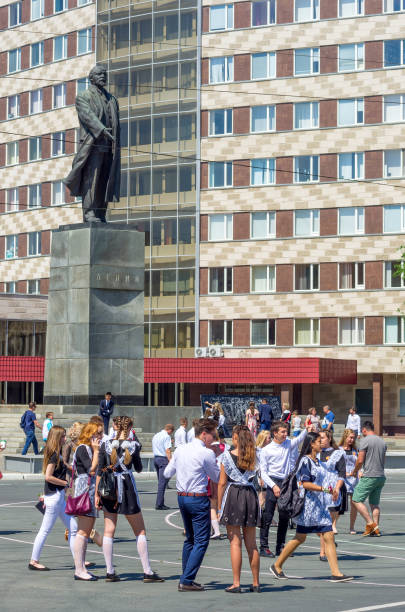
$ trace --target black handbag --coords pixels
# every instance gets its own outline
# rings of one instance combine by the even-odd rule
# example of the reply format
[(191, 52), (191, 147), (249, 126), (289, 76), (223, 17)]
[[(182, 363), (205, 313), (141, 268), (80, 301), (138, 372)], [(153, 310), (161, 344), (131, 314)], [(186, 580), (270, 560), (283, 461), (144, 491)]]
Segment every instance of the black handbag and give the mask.
[(101, 497), (108, 500), (115, 501), (117, 500), (116, 481), (112, 467), (107, 467), (103, 469), (100, 479), (98, 487), (98, 492)]

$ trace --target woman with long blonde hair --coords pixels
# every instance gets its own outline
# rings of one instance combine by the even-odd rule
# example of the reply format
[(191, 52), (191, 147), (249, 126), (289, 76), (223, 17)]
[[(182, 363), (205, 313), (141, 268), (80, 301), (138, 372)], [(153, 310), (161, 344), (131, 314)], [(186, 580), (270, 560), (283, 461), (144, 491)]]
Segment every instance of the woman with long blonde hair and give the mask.
[(69, 542), (72, 553), (74, 556), (74, 543), (77, 527), (75, 519), (65, 514), (65, 489), (68, 484), (66, 476), (67, 469), (61, 455), (62, 447), (65, 441), (65, 428), (54, 425), (49, 432), (44, 451), (43, 466), (43, 472), (45, 476), (44, 502), (45, 508), (45, 512), (40, 529), (35, 539), (31, 559), (28, 566), (30, 570), (47, 571), (49, 568), (39, 563), (41, 552), (47, 537), (52, 529), (58, 517), (69, 531)]
[(260, 509), (258, 497), (254, 485), (254, 480), (257, 472), (256, 449), (253, 436), (246, 425), (239, 425), (234, 427), (232, 436), (233, 450), (224, 452), (220, 459), (221, 463), (220, 479), (218, 485), (218, 499), (220, 522), (226, 526), (228, 538), (230, 542), (233, 579), (233, 584), (225, 589), (228, 593), (241, 593), (240, 581), (242, 561), (242, 537), (248, 554), (254, 584), (250, 588), (251, 592), (260, 592), (259, 580), (260, 558), (256, 543), (256, 527), (260, 525)]
[[(257, 465), (260, 466), (260, 454), (263, 448), (268, 445), (271, 441), (271, 434), (269, 430), (261, 430), (258, 434), (256, 440), (256, 449)], [(267, 487), (263, 480), (260, 478), (260, 470), (257, 475), (257, 482), (259, 487), (258, 492), (260, 506), (263, 510), (265, 503), (266, 491)]]
[(350, 535), (356, 535), (355, 524), (357, 516), (357, 509), (352, 500), (354, 489), (358, 482), (359, 478), (351, 476), (349, 475), (352, 473), (357, 460), (358, 454), (356, 447), (356, 434), (354, 430), (350, 429), (345, 429), (343, 432), (342, 437), (339, 443), (339, 447), (344, 451), (344, 458), (346, 462), (346, 478), (345, 482), (348, 498), (350, 501)]
[[(116, 422), (117, 428), (115, 440), (106, 440), (102, 443), (100, 451), (97, 471), (96, 494), (96, 507), (104, 510), (104, 526), (103, 551), (107, 569), (106, 582), (116, 582), (121, 579), (115, 572), (113, 564), (113, 540), (117, 523), (118, 515), (125, 515), (137, 539), (137, 549), (143, 568), (145, 583), (164, 582), (164, 580), (153, 571), (150, 566), (144, 521), (141, 510), (136, 484), (132, 471), (142, 472), (142, 464), (140, 456), (140, 445), (137, 441), (129, 440), (131, 430), (133, 423), (132, 419), (126, 416), (120, 416)], [(107, 470), (112, 470), (116, 481), (116, 499), (108, 499), (101, 496), (98, 490), (102, 473)]]

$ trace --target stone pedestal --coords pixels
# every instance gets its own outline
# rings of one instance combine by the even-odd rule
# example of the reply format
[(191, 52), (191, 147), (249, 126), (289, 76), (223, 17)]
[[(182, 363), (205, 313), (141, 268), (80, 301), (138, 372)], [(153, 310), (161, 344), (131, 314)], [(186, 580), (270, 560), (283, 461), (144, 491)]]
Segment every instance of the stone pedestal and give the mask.
[(127, 225), (97, 223), (62, 226), (54, 232), (52, 240), (44, 389), (44, 404), (93, 405), (99, 403), (106, 391), (111, 391), (116, 402), (127, 405), (143, 405), (144, 384), (143, 369), (144, 343), (144, 235)]

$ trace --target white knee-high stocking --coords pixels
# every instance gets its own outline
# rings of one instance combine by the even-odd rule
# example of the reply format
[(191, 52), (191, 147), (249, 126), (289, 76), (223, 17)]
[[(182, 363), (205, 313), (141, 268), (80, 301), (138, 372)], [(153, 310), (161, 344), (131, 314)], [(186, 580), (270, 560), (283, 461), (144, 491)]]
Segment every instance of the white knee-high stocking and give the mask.
[(144, 573), (149, 575), (154, 574), (150, 566), (147, 543), (146, 535), (139, 535), (137, 538), (137, 550), (140, 557)]
[(113, 538), (108, 537), (104, 536), (103, 541), (102, 547), (106, 565), (107, 573), (112, 574), (114, 573), (113, 558)]
[(75, 572), (77, 576), (87, 578), (89, 575), (84, 565), (85, 561), (85, 556), (87, 545), (87, 538), (79, 534), (78, 533), (74, 539), (74, 552)]

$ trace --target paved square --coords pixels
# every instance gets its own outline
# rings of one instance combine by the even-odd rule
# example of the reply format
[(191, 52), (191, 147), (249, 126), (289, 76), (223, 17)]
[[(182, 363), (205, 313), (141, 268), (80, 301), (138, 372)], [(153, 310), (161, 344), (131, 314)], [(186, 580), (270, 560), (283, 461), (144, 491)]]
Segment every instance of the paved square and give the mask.
[[(42, 488), (42, 481), (1, 481), (0, 486), (0, 606), (1, 612), (52, 610), (56, 611), (137, 609), (148, 611), (204, 609), (211, 610), (245, 610), (250, 607), (302, 612), (323, 610), (330, 612), (361, 610), (405, 610), (405, 531), (404, 527), (405, 473), (390, 472), (383, 492), (381, 526), (384, 537), (363, 539), (360, 535), (350, 536), (348, 532), (348, 513), (340, 519), (337, 539), (340, 566), (344, 573), (356, 575), (353, 583), (336, 585), (328, 582), (329, 565), (319, 561), (319, 542), (317, 536), (311, 536), (284, 568), (291, 579), (287, 582), (277, 582), (268, 573), (268, 560), (262, 559), (261, 574), (262, 594), (251, 594), (248, 590), (251, 578), (245, 553), (242, 578), (243, 594), (227, 595), (223, 589), (232, 582), (228, 540), (215, 541), (210, 544), (197, 580), (204, 583), (208, 589), (203, 593), (178, 593), (177, 585), (181, 567), (181, 552), (183, 538), (175, 491), (167, 490), (166, 501), (173, 509), (167, 512), (155, 511), (156, 481), (138, 480), (148, 539), (152, 568), (167, 579), (164, 584), (143, 584), (142, 570), (133, 536), (124, 517), (120, 517), (114, 549), (116, 568), (122, 579), (121, 583), (107, 583), (102, 579), (95, 583), (74, 582), (71, 553), (64, 539), (64, 527), (60, 522), (56, 524), (42, 553), (41, 561), (51, 568), (52, 572), (40, 573), (30, 572), (27, 567), (34, 539), (41, 522), (41, 516), (33, 506)], [(98, 562), (94, 574), (104, 578), (105, 568), (102, 552), (96, 545), (89, 545), (87, 560)], [(97, 530), (102, 531), (102, 517), (97, 520)], [(363, 521), (359, 518), (357, 524), (359, 531), (363, 528)], [(275, 536), (271, 528), (271, 546)]]

